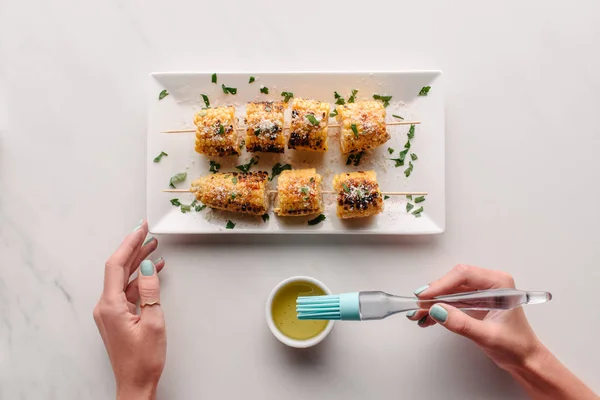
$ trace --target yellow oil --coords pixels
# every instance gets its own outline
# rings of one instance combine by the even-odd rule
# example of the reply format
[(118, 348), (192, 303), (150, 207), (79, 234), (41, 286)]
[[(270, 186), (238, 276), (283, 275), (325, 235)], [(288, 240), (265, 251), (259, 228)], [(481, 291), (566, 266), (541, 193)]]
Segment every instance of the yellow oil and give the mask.
[(322, 289), (309, 282), (292, 282), (281, 288), (274, 297), (271, 310), (274, 322), (277, 328), (286, 336), (292, 339), (299, 340), (306, 340), (315, 337), (326, 328), (328, 321), (322, 321), (298, 320), (296, 312), (296, 301), (299, 296), (314, 296), (327, 294)]

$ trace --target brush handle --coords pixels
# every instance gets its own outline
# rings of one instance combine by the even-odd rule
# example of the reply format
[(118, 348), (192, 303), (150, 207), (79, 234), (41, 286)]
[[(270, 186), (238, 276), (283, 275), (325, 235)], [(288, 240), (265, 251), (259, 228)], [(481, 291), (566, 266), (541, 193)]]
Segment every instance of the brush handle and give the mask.
[(383, 292), (360, 292), (359, 296), (361, 320), (382, 319), (394, 314), (413, 310), (428, 309), (435, 304), (448, 304), (463, 310), (509, 310), (527, 304), (538, 304), (552, 300), (552, 295), (547, 292), (531, 292), (514, 289), (495, 289), (440, 296), (433, 299), (423, 300), (413, 297), (394, 296)]

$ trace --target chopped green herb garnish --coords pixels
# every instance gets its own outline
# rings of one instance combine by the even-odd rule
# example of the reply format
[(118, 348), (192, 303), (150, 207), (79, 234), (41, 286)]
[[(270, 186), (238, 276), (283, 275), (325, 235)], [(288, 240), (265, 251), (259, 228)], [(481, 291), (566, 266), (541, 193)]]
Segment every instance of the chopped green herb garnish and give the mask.
[(269, 94), (269, 89), (267, 87), (263, 86), (260, 88), (260, 92), (264, 94)]
[(161, 160), (163, 156), (168, 156), (168, 154), (163, 151), (161, 151), (161, 153), (153, 159), (153, 162), (157, 163)]
[(364, 151), (358, 152), (355, 156), (353, 165), (356, 166), (358, 166), (364, 153)]
[(336, 92), (334, 92), (334, 96), (336, 100), (334, 104), (341, 105), (345, 104), (345, 100)]
[(410, 212), (414, 207), (414, 205), (410, 203), (407, 203), (406, 208), (406, 212)]
[(402, 158), (398, 158), (394, 159), (389, 159), (395, 162), (395, 165), (393, 166), (397, 167), (404, 166), (404, 159)]
[(208, 96), (204, 94), (201, 94), (202, 97), (206, 106), (206, 108), (210, 108), (210, 104)]
[(211, 82), (216, 84), (217, 82), (217, 74), (215, 73), (213, 73), (211, 78)]
[(222, 89), (225, 94), (230, 94), (234, 95), (237, 94), (237, 88), (227, 87), (223, 84), (222, 85)]
[(390, 196), (386, 195), (384, 195), (384, 200), (386, 200), (390, 198)]
[(395, 150), (393, 148), (389, 147), (388, 146), (388, 150), (387, 148), (389, 154), (393, 154)]
[(183, 173), (179, 173), (170, 178), (170, 181), (169, 186), (173, 188), (175, 188), (175, 183), (177, 183), (181, 182), (185, 180), (187, 176), (187, 173), (185, 172), (181, 172)]
[(230, 198), (231, 196), (231, 200), (235, 200), (236, 196), (237, 198), (237, 193), (233, 192), (232, 194), (231, 192)]
[(315, 115), (310, 114), (306, 114), (305, 117), (312, 125), (317, 126), (319, 125), (320, 121), (313, 116)]
[(344, 183), (342, 183), (342, 185), (344, 192), (349, 193), (350, 193), (350, 190), (348, 186)]
[(248, 84), (249, 83), (253, 83), (255, 81), (255, 77), (254, 76), (250, 76)]
[(228, 220), (226, 225), (226, 229), (235, 229), (233, 228), (237, 225), (230, 220)]
[(414, 138), (415, 130), (415, 125), (411, 125), (409, 130), (407, 134), (408, 139), (412, 139)]
[(411, 147), (410, 138), (405, 144), (404, 148), (407, 150), (409, 150)]
[(338, 115), (337, 109), (333, 109), (335, 110), (328, 115), (332, 118), (333, 118)]
[(265, 223), (270, 219), (270, 217), (268, 213), (266, 213), (262, 215), (262, 218)]
[(284, 96), (284, 102), (287, 103), (288, 103), (290, 99), (294, 97), (294, 94), (291, 92), (283, 92), (282, 91), (281, 96)]
[(162, 90), (159, 94), (159, 95), (158, 99), (161, 100), (165, 98), (165, 97), (169, 95), (169, 94), (166, 89), (164, 90)]
[(320, 215), (313, 219), (308, 221), (308, 224), (309, 226), (316, 225), (325, 220), (327, 220), (326, 219), (325, 215), (321, 214)]
[(354, 103), (355, 101), (355, 97), (358, 92), (359, 91), (354, 89), (353, 88), (352, 93), (347, 102), (348, 103)]
[(191, 207), (192, 206), (188, 205), (181, 204), (180, 207), (181, 212), (184, 213), (189, 212), (191, 211)]
[(232, 178), (232, 182), (234, 185), (238, 183), (238, 180), (236, 176), (235, 176)]
[(219, 129), (218, 133), (219, 135), (223, 135), (225, 133), (224, 128), (224, 126), (220, 124), (219, 125)]
[(291, 165), (287, 164), (282, 164), (278, 162), (272, 168), (272, 173), (270, 178), (268, 179), (271, 181), (273, 180), (275, 176), (279, 175), (283, 171), (292, 169)]
[(376, 100), (380, 100), (383, 102), (383, 106), (386, 107), (388, 107), (390, 103), (389, 103), (392, 98), (392, 96), (387, 96), (376, 94), (374, 94), (373, 97)]
[(356, 124), (351, 124), (351, 128), (353, 132), (356, 139), (360, 138), (359, 137), (359, 136)]
[(170, 200), (170, 201), (173, 206), (175, 206), (179, 207), (181, 204), (179, 200), (180, 199), (175, 198), (173, 199)]
[(418, 196), (420, 197), (416, 197), (414, 200), (415, 203), (420, 203), (425, 201), (425, 196)]
[(192, 203), (191, 202), (190, 207), (194, 207), (196, 206), (198, 202), (197, 199), (194, 199)]
[(413, 165), (412, 161), (409, 161), (409, 166), (404, 172), (405, 176), (408, 177), (411, 175), (413, 169)]
[(309, 188), (307, 187), (302, 187), (301, 190), (302, 193), (306, 195), (310, 194), (309, 193)]
[(413, 196), (411, 195), (406, 195), (406, 199), (412, 201), (413, 200)]
[(398, 115), (393, 114), (392, 117), (402, 120), (404, 120), (404, 118)]
[(245, 173), (249, 172), (252, 166), (256, 164), (258, 164), (258, 157), (252, 157), (247, 164), (239, 165), (235, 167), (237, 169)]
[(199, 204), (195, 206), (195, 210), (196, 212), (200, 212), (201, 211), (207, 207), (205, 204)]
[(410, 154), (412, 161), (416, 161), (418, 158), (418, 156), (414, 153), (412, 153)]
[(424, 210), (422, 206), (411, 213), (413, 214), (411, 215), (416, 215), (421, 213)]
[(213, 174), (218, 172), (218, 171), (221, 167), (221, 165), (220, 164), (215, 162), (216, 161), (210, 161), (210, 166), (209, 171), (213, 173)]
[(422, 88), (419, 93), (419, 96), (427, 96), (429, 91), (430, 91), (431, 87), (430, 86), (426, 86)]

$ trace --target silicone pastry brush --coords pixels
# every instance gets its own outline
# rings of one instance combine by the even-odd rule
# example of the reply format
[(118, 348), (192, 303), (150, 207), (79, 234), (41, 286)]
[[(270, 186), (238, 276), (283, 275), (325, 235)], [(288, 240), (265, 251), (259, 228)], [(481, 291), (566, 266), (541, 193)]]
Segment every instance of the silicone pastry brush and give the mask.
[(415, 310), (428, 309), (435, 304), (448, 304), (463, 310), (510, 310), (526, 304), (538, 304), (550, 301), (553, 297), (549, 292), (533, 291), (523, 291), (515, 289), (494, 289), (440, 296), (433, 299), (423, 300), (413, 297), (407, 297), (391, 295), (380, 291), (367, 291), (341, 294), (337, 295), (298, 297), (296, 311), (299, 320), (374, 320), (383, 319), (394, 314)]

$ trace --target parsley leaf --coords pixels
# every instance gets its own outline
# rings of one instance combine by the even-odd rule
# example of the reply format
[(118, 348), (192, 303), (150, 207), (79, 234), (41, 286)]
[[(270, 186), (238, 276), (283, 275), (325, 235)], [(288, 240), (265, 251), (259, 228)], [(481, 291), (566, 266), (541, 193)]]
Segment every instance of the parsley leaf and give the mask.
[(389, 154), (393, 154), (395, 150), (393, 148), (389, 147), (388, 146), (388, 150), (387, 148)]
[(266, 213), (261, 216), (264, 222), (266, 223), (270, 218), (269, 214), (267, 213)]
[(413, 215), (417, 216), (416, 215), (421, 213), (424, 210), (422, 206), (421, 207), (417, 209), (412, 212), (412, 216)]
[(180, 199), (174, 198), (170, 200), (171, 204), (174, 206), (175, 206), (179, 207), (181, 204), (179, 200)]
[(288, 103), (290, 99), (294, 97), (294, 94), (291, 92), (283, 92), (282, 91), (281, 96), (284, 96), (284, 102), (287, 103)]
[(406, 207), (406, 211), (407, 213), (411, 211), (414, 207), (414, 205), (410, 203), (407, 203)]
[(386, 195), (384, 195), (384, 200), (386, 200), (390, 198), (390, 196)]
[(325, 215), (321, 214), (320, 215), (313, 219), (308, 221), (308, 224), (309, 226), (316, 225), (325, 220), (327, 220), (326, 219)]
[(404, 172), (405, 176), (408, 177), (411, 175), (413, 169), (413, 165), (412, 161), (409, 161), (409, 166)]
[(390, 160), (395, 161), (395, 165), (393, 166), (397, 167), (404, 166), (404, 159), (402, 158), (398, 158), (394, 159), (390, 159)]
[(201, 211), (207, 207), (205, 204), (199, 204), (195, 206), (195, 210), (196, 212), (200, 212)]
[(236, 176), (235, 176), (232, 178), (232, 182), (235, 186), (238, 182), (238, 180)]
[(217, 74), (215, 73), (213, 73), (211, 78), (211, 82), (216, 84), (217, 82)]
[(314, 126), (318, 126), (320, 122), (319, 120), (314, 117), (314, 115), (310, 114), (308, 114), (304, 117)]
[(309, 188), (307, 187), (301, 187), (301, 191), (304, 195), (308, 195), (309, 193)]
[(260, 92), (264, 94), (269, 94), (269, 89), (267, 87), (263, 86), (260, 88)]
[(213, 174), (218, 172), (218, 171), (221, 167), (222, 166), (218, 163), (215, 163), (217, 162), (211, 160), (209, 166), (210, 164), (209, 171), (213, 173)]
[(234, 95), (237, 94), (237, 88), (227, 87), (223, 84), (222, 85), (222, 89), (225, 94), (230, 94)]
[(272, 173), (270, 178), (268, 179), (271, 181), (273, 180), (275, 176), (279, 175), (283, 171), (292, 169), (291, 165), (287, 164), (282, 164), (278, 162), (272, 168)]
[(254, 82), (255, 81), (255, 77), (254, 76), (250, 76), (249, 78), (249, 82), (248, 82), (249, 84)]
[(383, 102), (383, 106), (386, 107), (388, 107), (390, 103), (389, 103), (392, 98), (392, 96), (387, 96), (376, 94), (374, 94), (373, 97), (376, 100), (380, 100)]
[(415, 203), (420, 203), (425, 201), (425, 196), (418, 196), (420, 197), (416, 197), (414, 200)]
[(161, 152), (161, 153), (153, 159), (153, 162), (158, 163), (160, 161), (163, 156), (168, 156), (168, 154), (162, 151)]
[(336, 92), (334, 92), (334, 96), (336, 100), (335, 103), (335, 104), (339, 105), (343, 105), (345, 104), (345, 100)]
[(189, 212), (191, 211), (191, 207), (192, 206), (188, 205), (181, 204), (180, 207), (181, 212), (184, 213)]
[(406, 195), (406, 199), (409, 200), (413, 201), (411, 200), (413, 200), (413, 196), (411, 195)]
[(204, 94), (201, 94), (202, 97), (206, 106), (206, 108), (210, 108), (210, 104), (208, 96)]
[(398, 115), (393, 114), (392, 117), (402, 120), (404, 120), (404, 118)]
[(430, 91), (431, 87), (429, 86), (424, 86), (420, 91), (418, 95), (421, 96), (427, 96), (429, 91)]
[(249, 172), (252, 166), (256, 164), (258, 164), (258, 157), (252, 157), (247, 164), (239, 165), (235, 167), (237, 169), (245, 173)]
[(333, 109), (335, 110), (328, 115), (332, 118), (338, 115), (337, 109)]
[(412, 161), (416, 161), (418, 158), (418, 156), (414, 153), (412, 153), (410, 154)]
[(219, 135), (223, 135), (225, 133), (224, 128), (224, 126), (220, 124), (219, 123), (219, 128), (218, 133)]
[(235, 229), (233, 228), (237, 225), (230, 220), (228, 220), (226, 225), (226, 229)]
[(348, 103), (354, 103), (355, 101), (355, 97), (358, 92), (359, 91), (354, 89), (353, 88), (352, 93), (347, 102)]
[(353, 132), (356, 139), (360, 138), (359, 137), (359, 136), (356, 124), (351, 124), (351, 128)]
[(414, 138), (415, 130), (415, 125), (411, 125), (409, 130), (407, 134), (408, 139), (412, 139)]
[(408, 150), (411, 148), (411, 144), (410, 139), (408, 140), (407, 141), (404, 147), (407, 151)]
[(358, 152), (355, 156), (353, 165), (356, 166), (358, 166), (364, 153), (364, 151)]
[(169, 94), (166, 89), (164, 90), (162, 90), (159, 94), (159, 95), (158, 99), (161, 100), (165, 98), (165, 97), (169, 95)]
[(342, 183), (342, 185), (344, 192), (349, 193), (350, 193), (350, 190), (348, 186), (344, 183)]
[(181, 182), (185, 180), (187, 176), (187, 173), (185, 172), (181, 172), (183, 173), (179, 173), (170, 178), (170, 181), (169, 186), (173, 188), (175, 188), (175, 183), (177, 183)]

